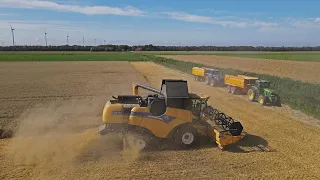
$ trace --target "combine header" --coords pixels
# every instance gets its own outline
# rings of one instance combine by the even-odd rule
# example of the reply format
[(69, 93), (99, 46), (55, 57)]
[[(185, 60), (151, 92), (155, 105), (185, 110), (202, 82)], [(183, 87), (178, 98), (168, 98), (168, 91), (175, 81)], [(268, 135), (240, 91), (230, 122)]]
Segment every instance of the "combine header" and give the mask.
[[(220, 149), (226, 146), (237, 142), (244, 137), (243, 128), (241, 123), (228, 116), (224, 113), (206, 104), (209, 97), (202, 94), (189, 93), (187, 81), (181, 80), (176, 80), (164, 79), (160, 90), (141, 84), (133, 83), (133, 95), (120, 95), (112, 100), (108, 101), (105, 106), (103, 112), (103, 119), (104, 125), (101, 126), (99, 131), (102, 135), (111, 132), (120, 132), (126, 134), (132, 132), (136, 134), (131, 142), (135, 146), (141, 150), (149, 146), (153, 142), (152, 138), (169, 139), (179, 146), (186, 147), (192, 146), (201, 137), (211, 137), (217, 144)], [(138, 88), (142, 88), (155, 93), (144, 97), (138, 95)]]

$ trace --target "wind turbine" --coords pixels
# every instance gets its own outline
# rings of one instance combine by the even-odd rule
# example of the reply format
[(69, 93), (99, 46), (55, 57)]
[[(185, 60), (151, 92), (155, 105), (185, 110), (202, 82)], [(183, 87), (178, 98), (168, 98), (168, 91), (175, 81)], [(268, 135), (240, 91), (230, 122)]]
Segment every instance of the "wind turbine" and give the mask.
[(12, 28), (11, 21), (10, 23), (10, 27), (12, 35), (13, 45), (14, 46), (15, 45), (14, 42), (14, 30), (16, 29)]
[(45, 37), (46, 47), (47, 45), (47, 33), (45, 31), (44, 35), (45, 33)]
[(96, 45), (96, 38), (95, 40), (95, 47)]
[(84, 37), (82, 38), (83, 40), (83, 48), (84, 46)]
[(67, 32), (67, 46), (69, 43), (68, 44), (68, 39), (69, 37)]
[(105, 39), (104, 41), (104, 46), (105, 44)]

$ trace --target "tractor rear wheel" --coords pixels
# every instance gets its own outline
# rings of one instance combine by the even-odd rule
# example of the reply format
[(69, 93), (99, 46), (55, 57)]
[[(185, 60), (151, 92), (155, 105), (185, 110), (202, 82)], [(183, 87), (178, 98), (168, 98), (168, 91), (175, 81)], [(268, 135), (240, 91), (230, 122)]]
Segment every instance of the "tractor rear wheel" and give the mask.
[(281, 103), (280, 96), (279, 95), (275, 96), (277, 97), (277, 99), (274, 103), (276, 106), (281, 107), (282, 106)]
[(266, 97), (265, 97), (262, 95), (260, 95), (258, 99), (260, 104), (263, 106), (266, 104)]
[(249, 89), (247, 93), (248, 97), (248, 98), (251, 102), (255, 101), (256, 96), (255, 98), (256, 95), (253, 89)]

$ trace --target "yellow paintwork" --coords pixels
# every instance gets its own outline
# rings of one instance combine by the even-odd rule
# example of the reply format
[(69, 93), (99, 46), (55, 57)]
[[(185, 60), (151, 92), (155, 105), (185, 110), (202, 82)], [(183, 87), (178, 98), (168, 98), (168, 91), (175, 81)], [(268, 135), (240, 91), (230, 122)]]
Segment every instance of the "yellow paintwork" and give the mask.
[(132, 89), (133, 95), (138, 95), (138, 86), (136, 84), (132, 84)]
[(263, 104), (264, 100), (262, 97), (259, 97), (259, 100), (260, 104)]
[(253, 91), (249, 91), (249, 96), (251, 101), (254, 97), (254, 95)]
[(114, 111), (119, 112), (123, 111), (123, 107), (122, 104), (111, 104), (108, 102), (107, 102), (103, 110), (103, 116), (102, 114), (103, 122), (106, 123), (127, 123), (127, 120), (125, 120), (124, 116), (120, 114), (113, 114)]
[(205, 75), (205, 68), (195, 67), (193, 67), (192, 70), (192, 74), (198, 76), (204, 77)]
[(247, 83), (246, 85), (245, 80), (247, 80), (258, 79), (258, 78), (246, 76), (240, 75), (236, 76), (230, 75), (225, 75), (225, 76), (224, 80), (226, 85), (234, 86), (236, 87), (243, 88), (247, 88)]
[[(192, 114), (190, 111), (179, 109), (167, 108), (166, 113), (163, 115), (174, 117), (174, 118), (171, 122), (167, 123), (161, 120), (156, 117), (140, 117), (130, 116), (130, 119), (129, 124), (136, 125), (140, 122), (139, 126), (143, 127), (149, 130), (156, 136), (160, 138), (166, 138), (171, 131), (177, 126), (184, 123), (191, 122), (192, 122)], [(136, 107), (132, 110), (134, 110), (134, 112), (140, 112), (149, 113), (149, 109), (145, 107)], [(135, 117), (134, 121), (131, 119)]]
[(214, 136), (211, 138), (215, 139), (216, 142), (220, 148), (237, 142), (244, 138), (245, 134), (243, 133), (239, 136), (233, 136), (222, 133), (220, 133), (217, 129), (213, 128), (211, 130), (211, 136)]
[(224, 130), (222, 129), (214, 123), (215, 122), (209, 120), (203, 116), (201, 116), (201, 120), (206, 122), (209, 124), (207, 134), (206, 136), (208, 136), (215, 140), (215, 141), (221, 149), (222, 148), (227, 145), (235, 143), (241, 140), (245, 135), (245, 133), (240, 134), (242, 135), (237, 136), (233, 136), (228, 134), (224, 132), (219, 132)]
[[(129, 124), (137, 126), (140, 126), (143, 119), (142, 117), (136, 116), (130, 116), (128, 123)], [(148, 108), (144, 107), (135, 107), (130, 111), (133, 112), (141, 113), (145, 113), (149, 112)]]

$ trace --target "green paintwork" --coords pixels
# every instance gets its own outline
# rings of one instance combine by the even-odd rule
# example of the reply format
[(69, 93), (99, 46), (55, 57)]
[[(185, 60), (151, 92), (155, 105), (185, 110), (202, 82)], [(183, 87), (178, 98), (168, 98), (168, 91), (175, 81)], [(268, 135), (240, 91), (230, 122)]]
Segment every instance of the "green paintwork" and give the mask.
[(252, 88), (254, 91), (256, 100), (261, 95), (263, 95), (269, 103), (278, 103), (280, 102), (280, 98), (277, 93), (273, 90), (269, 88), (270, 84), (270, 82), (265, 80), (257, 80), (255, 84), (255, 85), (252, 86)]

